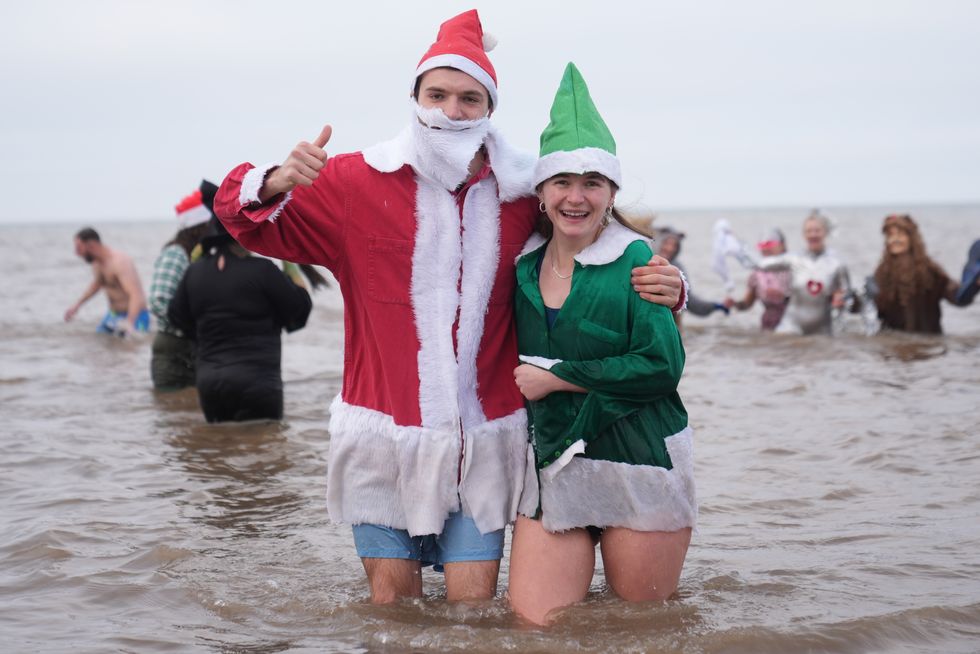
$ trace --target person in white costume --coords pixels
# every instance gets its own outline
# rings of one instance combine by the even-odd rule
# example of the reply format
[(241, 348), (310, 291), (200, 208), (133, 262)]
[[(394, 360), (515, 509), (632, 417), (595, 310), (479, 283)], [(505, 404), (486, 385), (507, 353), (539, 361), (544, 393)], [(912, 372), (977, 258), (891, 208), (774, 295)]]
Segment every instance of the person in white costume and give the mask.
[(843, 309), (846, 297), (851, 290), (848, 270), (832, 250), (826, 247), (826, 240), (832, 229), (830, 220), (816, 209), (803, 222), (803, 233), (808, 249), (802, 253), (792, 253), (763, 258), (759, 263), (759, 268), (763, 270), (790, 269), (792, 276), (789, 305), (785, 315), (776, 331), (780, 333), (809, 335), (814, 334), (832, 334), (833, 309)]

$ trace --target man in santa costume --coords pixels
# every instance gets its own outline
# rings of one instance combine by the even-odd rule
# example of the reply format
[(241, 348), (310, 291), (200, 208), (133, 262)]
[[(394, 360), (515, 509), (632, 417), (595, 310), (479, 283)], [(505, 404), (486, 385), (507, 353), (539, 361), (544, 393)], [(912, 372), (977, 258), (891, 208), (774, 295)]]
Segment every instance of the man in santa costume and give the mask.
[[(331, 406), (327, 502), (331, 519), (353, 524), (355, 543), (367, 573), (374, 603), (422, 595), (421, 565), (444, 566), (448, 600), (493, 598), (506, 525), (514, 520), (525, 474), (533, 475), (523, 399), (511, 375), (518, 362), (513, 315), (515, 263), (539, 213), (531, 182), (535, 158), (511, 149), (488, 119), (498, 102), (496, 74), (485, 52), (485, 37), (475, 9), (446, 21), (416, 69), (412, 121), (397, 138), (354, 153), (328, 157), (323, 149), (332, 134), (328, 125), (312, 143), (300, 142), (281, 165), (240, 165), (229, 173), (217, 195), (214, 209), (232, 235), (247, 249), (273, 257), (328, 267), (339, 281), (346, 308), (343, 389)], [(631, 282), (653, 302), (681, 306), (682, 282), (677, 270), (658, 259), (636, 273)]]

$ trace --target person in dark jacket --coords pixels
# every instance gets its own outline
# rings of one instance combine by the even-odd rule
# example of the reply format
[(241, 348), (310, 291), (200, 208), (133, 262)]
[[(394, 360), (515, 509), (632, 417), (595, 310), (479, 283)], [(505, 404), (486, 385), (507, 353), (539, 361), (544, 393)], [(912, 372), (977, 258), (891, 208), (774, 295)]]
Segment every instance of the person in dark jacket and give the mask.
[[(269, 260), (253, 256), (233, 240), (218, 220), (212, 219), (209, 225), (209, 235), (202, 240), (203, 256), (189, 266), (175, 293), (168, 310), (168, 320), (185, 333), (193, 336), (197, 343), (196, 384), (201, 405), (208, 422), (239, 421), (261, 419), (281, 419), (283, 415), (283, 386), (281, 374), (281, 331), (293, 332), (305, 326), (313, 304), (298, 273), (288, 276)], [(295, 271), (295, 267), (287, 264), (285, 269)]]

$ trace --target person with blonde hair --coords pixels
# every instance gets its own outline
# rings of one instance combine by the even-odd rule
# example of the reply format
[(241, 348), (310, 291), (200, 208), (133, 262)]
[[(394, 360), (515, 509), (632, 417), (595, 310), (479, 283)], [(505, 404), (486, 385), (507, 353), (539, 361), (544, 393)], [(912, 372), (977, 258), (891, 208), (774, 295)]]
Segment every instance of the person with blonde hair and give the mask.
[(788, 307), (777, 329), (779, 333), (811, 335), (816, 334), (833, 335), (833, 309), (843, 310), (846, 298), (851, 291), (848, 269), (827, 245), (826, 241), (832, 230), (832, 222), (816, 208), (803, 221), (803, 235), (807, 246), (805, 252), (784, 254), (762, 258), (758, 265), (759, 269), (765, 271), (787, 269), (791, 272)]

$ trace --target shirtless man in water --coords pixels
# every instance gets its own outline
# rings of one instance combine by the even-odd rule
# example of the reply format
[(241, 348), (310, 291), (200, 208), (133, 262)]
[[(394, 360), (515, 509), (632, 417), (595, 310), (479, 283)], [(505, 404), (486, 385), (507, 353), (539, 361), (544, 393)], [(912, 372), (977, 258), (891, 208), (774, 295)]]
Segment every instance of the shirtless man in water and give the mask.
[(130, 257), (101, 243), (98, 233), (93, 228), (83, 228), (74, 237), (75, 253), (93, 266), (94, 278), (79, 300), (66, 311), (64, 317), (65, 321), (71, 321), (80, 307), (101, 289), (105, 289), (110, 309), (96, 331), (103, 333), (111, 333), (123, 336), (131, 332), (149, 332), (150, 319), (145, 297), (135, 265)]

